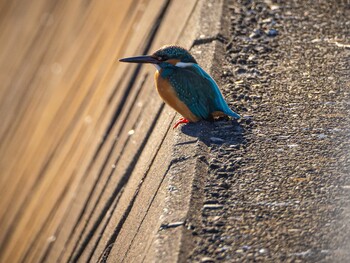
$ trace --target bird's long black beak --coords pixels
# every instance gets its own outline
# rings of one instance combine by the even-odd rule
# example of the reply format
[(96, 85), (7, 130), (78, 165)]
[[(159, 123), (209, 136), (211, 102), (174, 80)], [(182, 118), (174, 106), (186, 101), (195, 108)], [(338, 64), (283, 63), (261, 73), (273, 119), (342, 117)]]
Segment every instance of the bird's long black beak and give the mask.
[(160, 61), (156, 59), (156, 58), (152, 56), (147, 55), (145, 56), (138, 56), (125, 58), (119, 59), (120, 62), (135, 63), (144, 63), (159, 64), (160, 62)]

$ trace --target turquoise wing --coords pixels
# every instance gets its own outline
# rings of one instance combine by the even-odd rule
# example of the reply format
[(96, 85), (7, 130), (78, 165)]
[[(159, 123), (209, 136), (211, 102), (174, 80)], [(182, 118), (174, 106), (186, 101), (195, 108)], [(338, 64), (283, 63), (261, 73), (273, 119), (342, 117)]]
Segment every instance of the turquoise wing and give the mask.
[(228, 115), (238, 119), (239, 118), (241, 118), (240, 115), (239, 115), (231, 110), (224, 99), (222, 94), (216, 83), (211, 77), (211, 76), (204, 71), (199, 65), (196, 64), (192, 66), (196, 69), (196, 71), (199, 73), (211, 83), (211, 88), (214, 90), (215, 94), (215, 102), (216, 110), (221, 111)]
[(223, 112), (228, 115), (236, 118), (240, 118), (240, 116), (229, 108), (222, 95), (215, 81), (202, 69), (196, 64), (186, 67), (173, 69), (172, 73), (168, 76), (170, 83), (174, 88), (181, 101), (183, 101), (196, 116), (201, 119), (208, 119), (212, 112), (219, 111)]

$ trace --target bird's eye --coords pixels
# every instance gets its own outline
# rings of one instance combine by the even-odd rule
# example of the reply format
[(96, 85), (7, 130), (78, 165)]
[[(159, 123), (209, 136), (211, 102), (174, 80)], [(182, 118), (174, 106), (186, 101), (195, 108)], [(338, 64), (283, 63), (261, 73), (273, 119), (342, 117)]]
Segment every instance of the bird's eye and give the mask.
[(159, 55), (158, 60), (162, 61), (166, 61), (168, 58), (165, 56), (160, 56)]

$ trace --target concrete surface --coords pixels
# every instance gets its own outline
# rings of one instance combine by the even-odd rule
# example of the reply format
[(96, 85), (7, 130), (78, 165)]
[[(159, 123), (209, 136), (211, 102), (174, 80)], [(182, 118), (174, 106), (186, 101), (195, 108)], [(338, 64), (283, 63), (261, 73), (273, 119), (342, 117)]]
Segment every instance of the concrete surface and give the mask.
[[(214, 73), (232, 107), (245, 118), (238, 123), (233, 122), (201, 123), (182, 127), (182, 132), (198, 139), (197, 143), (203, 145), (200, 160), (208, 166), (208, 172), (200, 171), (194, 185), (196, 193), (192, 198), (192, 204), (185, 226), (188, 232), (183, 247), (186, 255), (182, 261), (197, 262), (349, 262), (349, 109), (349, 61), (349, 3), (334, 1), (299, 1), (283, 3), (272, 1), (226, 1), (221, 33), (222, 38), (215, 53)], [(187, 244), (192, 241), (192, 248)]]

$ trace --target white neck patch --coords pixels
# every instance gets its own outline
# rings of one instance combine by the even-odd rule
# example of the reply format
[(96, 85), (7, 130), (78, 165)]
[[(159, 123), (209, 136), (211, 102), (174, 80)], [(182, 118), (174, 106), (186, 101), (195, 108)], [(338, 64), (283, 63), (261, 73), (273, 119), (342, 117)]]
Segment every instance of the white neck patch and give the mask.
[(157, 64), (153, 64), (159, 72), (160, 69), (162, 68)]
[(175, 66), (183, 68), (192, 66), (194, 63), (188, 62), (177, 62), (175, 65)]

